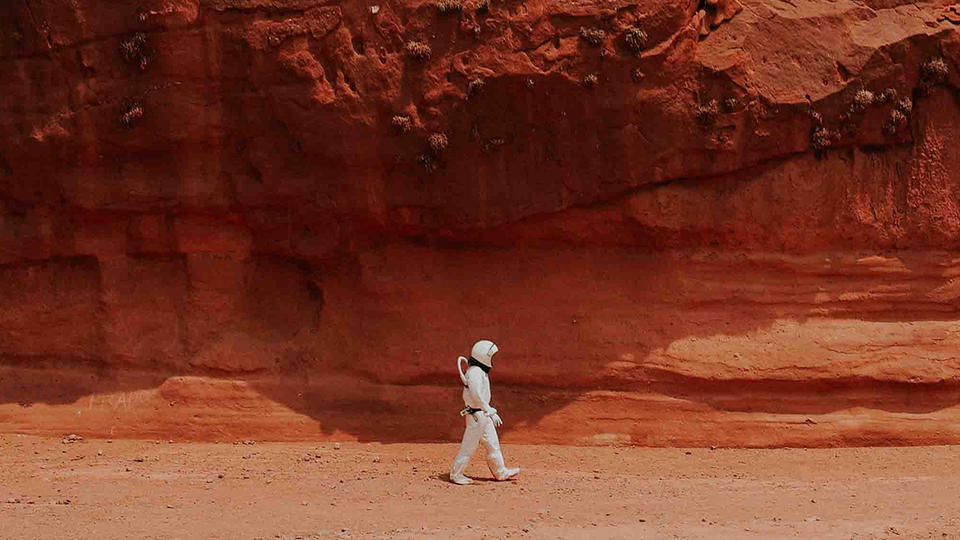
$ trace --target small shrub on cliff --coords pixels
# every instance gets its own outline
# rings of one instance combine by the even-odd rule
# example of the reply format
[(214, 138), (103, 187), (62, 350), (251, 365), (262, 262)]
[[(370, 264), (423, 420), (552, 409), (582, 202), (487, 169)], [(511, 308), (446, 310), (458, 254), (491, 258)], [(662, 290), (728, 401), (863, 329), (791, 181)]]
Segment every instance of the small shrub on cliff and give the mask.
[(695, 111), (696, 118), (701, 124), (706, 125), (713, 123), (719, 113), (719, 106), (716, 100), (711, 100), (707, 103), (698, 105)]
[(895, 109), (898, 110), (906, 115), (910, 114), (912, 112), (913, 104), (911, 98), (906, 97), (899, 100), (895, 106)]
[(735, 97), (729, 97), (723, 100), (723, 108), (725, 112), (731, 112), (735, 110), (739, 105), (739, 100)]
[(892, 137), (896, 135), (899, 131), (903, 121), (898, 121), (895, 117), (895, 115), (903, 115), (897, 111), (892, 111), (888, 117), (884, 122), (882, 127), (882, 131), (885, 136)]
[(592, 88), (596, 87), (599, 83), (599, 78), (597, 74), (589, 74), (583, 77), (582, 82), (583, 86), (587, 88)]
[(808, 112), (808, 116), (813, 124), (814, 125), (822, 125), (823, 120), (821, 114), (815, 110), (811, 108)]
[(122, 126), (129, 129), (134, 127), (142, 119), (144, 112), (142, 105), (138, 100), (132, 99), (126, 99), (121, 106), (121, 111), (120, 122)]
[(631, 80), (636, 83), (640, 83), (644, 80), (646, 76), (641, 69), (642, 68), (634, 68), (631, 72)]
[(463, 4), (461, 0), (439, 0), (436, 2), (436, 6), (440, 14), (447, 14), (458, 13), (463, 9)]
[(949, 74), (949, 68), (943, 58), (935, 58), (921, 64), (920, 69), (920, 73), (921, 81), (933, 84), (937, 84), (945, 82)]
[(851, 110), (855, 112), (863, 112), (875, 102), (875, 96), (873, 92), (865, 89), (859, 89), (854, 95), (851, 105)]
[(894, 109), (889, 114), (883, 125), (883, 131), (886, 135), (891, 136), (895, 135), (900, 130), (901, 126), (906, 125), (907, 118), (904, 113), (898, 110)]
[(425, 154), (420, 154), (417, 158), (418, 164), (422, 166), (428, 173), (433, 173), (438, 167), (438, 165), (434, 158), (429, 155)]
[(919, 91), (923, 94), (928, 94), (933, 88), (946, 82), (949, 74), (949, 68), (943, 58), (935, 58), (921, 64), (920, 69), (920, 81), (918, 87)]
[(428, 44), (420, 41), (408, 41), (405, 46), (406, 51), (409, 57), (417, 61), (425, 61), (430, 58), (432, 54), (432, 50)]
[(893, 88), (886, 88), (877, 96), (876, 101), (878, 103), (885, 104), (894, 102), (897, 100), (898, 94), (897, 90)]
[(589, 28), (581, 27), (580, 30), (579, 35), (581, 39), (594, 46), (601, 46), (605, 39), (605, 34), (604, 30), (594, 27)]
[(811, 145), (815, 151), (819, 152), (833, 145), (833, 134), (828, 130), (820, 126), (815, 126), (811, 131)]
[(393, 127), (397, 133), (402, 134), (409, 132), (411, 128), (411, 120), (409, 116), (403, 115), (397, 115), (392, 117), (391, 123)]
[(900, 128), (907, 123), (907, 115), (895, 109), (890, 112), (883, 124), (883, 132), (890, 136), (896, 135)]
[(475, 78), (468, 83), (468, 96), (475, 96), (481, 93), (485, 86), (485, 81), (481, 78)]
[(444, 133), (436, 132), (429, 136), (428, 140), (428, 144), (432, 153), (439, 156), (448, 146), (449, 141), (447, 137)]
[(624, 36), (624, 42), (629, 49), (635, 54), (640, 54), (646, 47), (648, 40), (648, 34), (643, 30), (636, 27), (632, 27), (627, 29)]
[(480, 13), (487, 13), (489, 10), (490, 4), (489, 0), (477, 0), (474, 5), (476, 11)]
[(883, 133), (892, 137), (897, 134), (901, 126), (907, 123), (907, 116), (901, 112), (893, 109), (887, 117), (887, 118), (883, 123)]
[(146, 34), (138, 32), (128, 39), (121, 42), (120, 47), (121, 54), (125, 61), (129, 63), (137, 66), (142, 70), (146, 70), (149, 64), (151, 55)]

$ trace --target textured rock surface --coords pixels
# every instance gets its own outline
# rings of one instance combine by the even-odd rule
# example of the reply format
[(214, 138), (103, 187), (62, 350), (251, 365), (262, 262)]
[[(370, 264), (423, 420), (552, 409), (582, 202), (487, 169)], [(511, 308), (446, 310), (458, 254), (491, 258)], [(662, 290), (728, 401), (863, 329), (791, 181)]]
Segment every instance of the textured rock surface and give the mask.
[[(458, 385), (452, 362), (478, 337), (494, 338), (503, 349), (496, 371), (495, 404), (505, 412), (507, 440), (668, 445), (803, 445), (960, 443), (960, 47), (954, 2), (853, 2), (497, 0), (468, 3), (452, 14), (419, 0), (338, 3), (319, 0), (13, 0), (0, 10), (0, 430), (175, 438), (442, 440), (459, 436)], [(443, 134), (447, 145), (429, 144), (432, 134)]]

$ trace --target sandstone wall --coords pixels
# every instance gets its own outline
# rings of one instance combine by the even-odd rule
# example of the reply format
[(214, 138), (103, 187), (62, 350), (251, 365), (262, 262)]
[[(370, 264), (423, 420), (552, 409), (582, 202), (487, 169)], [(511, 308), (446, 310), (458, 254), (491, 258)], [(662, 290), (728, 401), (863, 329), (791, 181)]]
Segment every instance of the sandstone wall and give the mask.
[(494, 404), (504, 412), (506, 441), (754, 446), (960, 443), (960, 9), (948, 1), (713, 1), (489, 0), (443, 14), (433, 0), (10, 0), (0, 10), (0, 430), (89, 436), (212, 439), (454, 440), (460, 435), (459, 388), (453, 361), (481, 336), (498, 342)]

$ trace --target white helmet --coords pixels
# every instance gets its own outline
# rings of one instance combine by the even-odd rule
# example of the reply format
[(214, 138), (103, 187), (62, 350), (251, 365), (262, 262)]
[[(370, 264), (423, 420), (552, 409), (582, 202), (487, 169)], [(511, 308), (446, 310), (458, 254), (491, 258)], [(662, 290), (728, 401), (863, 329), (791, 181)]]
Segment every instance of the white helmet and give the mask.
[(492, 368), (492, 358), (498, 351), (497, 346), (492, 342), (488, 340), (482, 340), (475, 343), (472, 348), (471, 357), (488, 368)]

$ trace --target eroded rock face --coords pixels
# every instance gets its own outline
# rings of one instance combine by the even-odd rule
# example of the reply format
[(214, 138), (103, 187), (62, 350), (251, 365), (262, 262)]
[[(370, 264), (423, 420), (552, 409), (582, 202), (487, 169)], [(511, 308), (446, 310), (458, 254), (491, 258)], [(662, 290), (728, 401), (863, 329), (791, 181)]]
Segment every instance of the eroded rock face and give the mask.
[(27, 0), (0, 5), (0, 315), (0, 424), (7, 430), (83, 435), (212, 438), (446, 440), (460, 430), (454, 359), (480, 337), (499, 342), (495, 400), (507, 420), (507, 441), (759, 446), (960, 443), (960, 107), (960, 45), (952, 2), (570, 1), (470, 1), (447, 11), (418, 0), (338, 3), (319, 0)]

